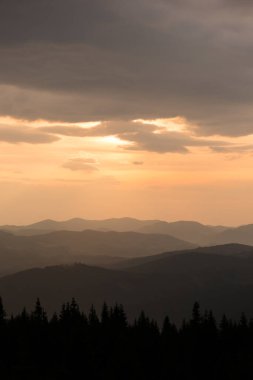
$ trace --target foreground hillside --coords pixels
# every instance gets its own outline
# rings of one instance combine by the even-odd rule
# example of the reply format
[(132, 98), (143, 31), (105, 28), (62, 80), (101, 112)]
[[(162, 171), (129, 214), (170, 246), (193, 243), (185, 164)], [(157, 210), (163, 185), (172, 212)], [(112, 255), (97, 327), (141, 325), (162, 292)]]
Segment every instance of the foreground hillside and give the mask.
[(138, 257), (148, 255), (154, 255), (164, 251), (187, 249), (192, 247), (193, 245), (170, 236), (154, 234), (144, 234), (132, 232), (107, 232), (91, 231), (87, 230), (82, 232), (70, 231), (58, 231), (47, 234), (31, 236), (17, 236), (6, 232), (0, 231), (0, 275), (11, 273), (24, 269), (49, 265), (55, 265), (78, 262), (89, 264), (106, 266), (119, 261), (123, 258), (128, 257)]
[(180, 322), (183, 317), (187, 317), (192, 304), (197, 300), (202, 304), (203, 308), (213, 309), (219, 317), (225, 312), (234, 317), (238, 317), (240, 312), (245, 311), (248, 315), (253, 316), (253, 276), (253, 252), (251, 247), (235, 246), (216, 247), (164, 254), (151, 262), (144, 262), (124, 270), (110, 270), (82, 265), (48, 267), (44, 269), (34, 269), (7, 276), (0, 279), (0, 294), (6, 301), (7, 310), (16, 313), (24, 304), (30, 309), (36, 297), (40, 297), (47, 310), (51, 312), (63, 302), (75, 296), (85, 311), (93, 304), (100, 307), (104, 301), (110, 303), (119, 302), (125, 304), (131, 318), (135, 317), (144, 308), (150, 316), (159, 319), (167, 312), (176, 322)]

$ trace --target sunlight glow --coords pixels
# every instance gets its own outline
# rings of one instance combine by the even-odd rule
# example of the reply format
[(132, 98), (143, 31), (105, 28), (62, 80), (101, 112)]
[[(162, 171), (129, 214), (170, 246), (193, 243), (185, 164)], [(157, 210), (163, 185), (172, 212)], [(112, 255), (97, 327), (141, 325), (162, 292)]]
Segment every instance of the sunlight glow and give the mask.
[(187, 120), (182, 117), (178, 116), (173, 118), (168, 118), (148, 119), (137, 119), (133, 120), (134, 122), (139, 123), (153, 125), (166, 128), (167, 131), (180, 132), (184, 132), (190, 128), (191, 127)]
[(129, 145), (131, 144), (127, 141), (122, 140), (119, 138), (115, 136), (107, 136), (99, 138), (100, 142), (105, 143), (107, 143), (115, 145)]

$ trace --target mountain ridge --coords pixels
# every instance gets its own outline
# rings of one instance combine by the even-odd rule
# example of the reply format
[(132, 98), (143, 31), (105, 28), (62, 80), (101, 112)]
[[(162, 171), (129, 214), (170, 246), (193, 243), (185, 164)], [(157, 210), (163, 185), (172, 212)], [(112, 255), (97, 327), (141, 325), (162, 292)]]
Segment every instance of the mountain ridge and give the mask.
[[(129, 311), (130, 318), (134, 318), (143, 308), (149, 315), (159, 320), (165, 313), (178, 323), (183, 317), (187, 317), (193, 303), (198, 300), (204, 309), (211, 309), (219, 316), (225, 313), (238, 318), (243, 310), (249, 316), (253, 315), (253, 306), (252, 302), (253, 292), (253, 249), (250, 247), (229, 245), (231, 246), (206, 247), (206, 252), (201, 254), (202, 247), (177, 254), (168, 254), (163, 258), (159, 257), (153, 262), (125, 270), (114, 270), (79, 264), (59, 266), (51, 266), (43, 268), (35, 268), (10, 275), (0, 278), (0, 295), (2, 296), (8, 312), (17, 312), (24, 306), (31, 308), (36, 297), (40, 297), (45, 308), (50, 312), (67, 300), (75, 297), (84, 311), (89, 309), (92, 304), (100, 308), (105, 300), (108, 304), (123, 303)], [(227, 251), (221, 255), (221, 250)]]
[(89, 230), (83, 231), (54, 231), (47, 234), (27, 236), (16, 235), (4, 231), (0, 231), (0, 276), (15, 271), (38, 266), (71, 263), (77, 261), (91, 264), (94, 263), (104, 265), (108, 265), (116, 261), (116, 258), (135, 257), (158, 254), (167, 250), (174, 250), (195, 247), (191, 244), (167, 235), (149, 234), (143, 234), (136, 232), (118, 232), (112, 231), (108, 232)]
[(13, 233), (17, 235), (30, 235), (45, 234), (54, 231), (64, 230), (75, 231), (81, 231), (89, 229), (101, 231), (133, 232), (163, 234), (170, 235), (179, 239), (188, 241), (196, 245), (205, 245), (214, 240), (216, 235), (225, 230), (231, 229), (230, 227), (205, 225), (195, 221), (182, 221), (170, 222), (158, 220), (140, 220), (135, 218), (125, 217), (123, 218), (112, 218), (101, 220), (91, 220), (79, 218), (74, 218), (64, 221), (56, 221), (51, 219), (47, 219), (25, 226), (0, 226), (0, 230), (5, 230)]

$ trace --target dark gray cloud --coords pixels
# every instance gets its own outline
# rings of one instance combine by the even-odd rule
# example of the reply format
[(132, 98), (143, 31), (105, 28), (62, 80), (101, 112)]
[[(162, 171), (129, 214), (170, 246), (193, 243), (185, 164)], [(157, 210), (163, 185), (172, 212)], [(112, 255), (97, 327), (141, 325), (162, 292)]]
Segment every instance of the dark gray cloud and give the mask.
[(184, 116), (190, 121), (199, 125), (198, 134), (245, 135), (253, 132), (253, 79), (252, 75), (253, 53), (253, 8), (249, 1), (221, 0), (107, 0), (0, 0), (0, 87), (6, 90), (8, 101), (1, 99), (6, 97), (0, 94), (0, 113), (30, 118), (46, 118), (70, 121), (104, 120)]
[(233, 146), (214, 146), (213, 145), (212, 150), (218, 153), (248, 153), (252, 154), (253, 152), (253, 145), (236, 145), (236, 144)]
[(4, 126), (0, 125), (0, 142), (5, 142), (14, 144), (19, 143), (39, 144), (52, 143), (60, 139), (60, 138), (52, 134), (44, 133), (36, 129), (30, 127), (20, 126), (12, 127), (14, 126)]

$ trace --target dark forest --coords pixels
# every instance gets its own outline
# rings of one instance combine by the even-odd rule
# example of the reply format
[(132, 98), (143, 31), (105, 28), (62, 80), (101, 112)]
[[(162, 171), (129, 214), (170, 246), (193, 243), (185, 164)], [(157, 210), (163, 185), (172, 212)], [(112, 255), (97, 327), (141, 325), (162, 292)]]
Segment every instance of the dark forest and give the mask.
[(102, 310), (98, 313), (92, 305), (87, 315), (81, 312), (78, 304), (75, 299), (63, 305), (60, 311), (49, 318), (42, 306), (38, 298), (32, 311), (28, 313), (25, 309), (16, 316), (7, 317), (2, 302), (0, 304), (0, 369), (3, 377), (7, 379), (67, 379), (71, 378), (90, 379), (217, 379), (252, 379), (253, 373), (253, 320), (249, 319), (242, 313), (240, 321), (232, 321), (224, 315), (220, 321), (216, 321), (212, 311), (201, 312), (198, 302), (193, 305), (192, 318), (177, 327), (166, 315), (161, 327), (143, 312), (133, 322), (129, 323), (123, 306), (119, 304), (110, 307), (104, 304)]

